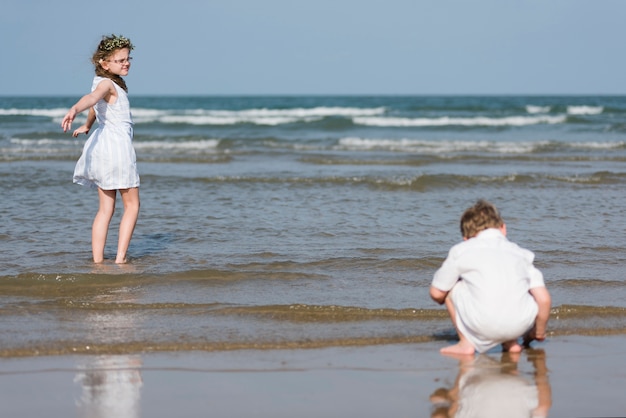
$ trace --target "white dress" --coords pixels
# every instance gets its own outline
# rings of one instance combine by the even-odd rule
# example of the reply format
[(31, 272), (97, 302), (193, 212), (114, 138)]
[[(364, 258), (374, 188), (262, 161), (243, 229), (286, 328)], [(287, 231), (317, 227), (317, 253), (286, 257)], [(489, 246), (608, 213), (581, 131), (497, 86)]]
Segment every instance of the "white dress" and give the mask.
[(477, 236), (452, 247), (446, 259), (434, 276), (432, 286), (443, 291), (451, 291), (450, 296), (456, 311), (456, 324), (460, 332), (473, 344), (477, 351), (484, 352), (501, 343), (522, 336), (534, 323), (538, 310), (537, 303), (528, 291), (532, 288), (545, 286), (542, 273), (533, 264), (535, 254), (509, 241), (498, 229), (488, 229), (480, 232)]
[[(82, 153), (76, 165), (73, 178), (74, 183), (104, 190), (115, 190), (139, 187), (140, 181), (136, 165), (136, 154), (132, 143), (133, 135), (133, 123), (128, 98), (126, 91), (113, 82), (118, 96), (114, 104), (110, 104), (103, 100), (98, 101), (94, 108), (98, 125), (97, 129), (92, 133), (84, 145)], [(109, 79), (97, 76), (93, 79), (92, 91), (96, 89), (99, 83)]]

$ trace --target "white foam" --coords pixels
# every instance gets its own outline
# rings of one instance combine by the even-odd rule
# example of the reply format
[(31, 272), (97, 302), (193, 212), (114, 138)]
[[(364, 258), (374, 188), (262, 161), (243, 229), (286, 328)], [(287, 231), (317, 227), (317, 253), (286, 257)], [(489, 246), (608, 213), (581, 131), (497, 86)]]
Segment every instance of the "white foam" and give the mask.
[(526, 111), (530, 114), (546, 113), (550, 113), (551, 107), (549, 106), (545, 106), (527, 105), (526, 107)]
[[(385, 107), (366, 108), (348, 107), (329, 107), (322, 106), (310, 108), (272, 109), (264, 108), (258, 108), (238, 110), (214, 110), (208, 109), (164, 110), (145, 108), (131, 108), (134, 123), (149, 123), (153, 122), (166, 123), (181, 123), (195, 125), (231, 125), (243, 123), (272, 126), (300, 122), (312, 122), (327, 117), (352, 117), (359, 116), (363, 117), (381, 115), (387, 111)], [(42, 109), (0, 109), (0, 116), (38, 116), (49, 117), (59, 123), (67, 112), (68, 108)], [(77, 120), (85, 119), (86, 111), (77, 116)]]
[(570, 143), (569, 145), (574, 148), (602, 149), (610, 149), (621, 148), (626, 146), (626, 141), (620, 141), (618, 142), (588, 142)]
[[(215, 150), (220, 144), (220, 139), (203, 139), (201, 140), (194, 140), (188, 141), (184, 140), (174, 141), (140, 141), (136, 140), (132, 142), (136, 149), (143, 150), (163, 150), (174, 151), (179, 150), (183, 151), (192, 150)], [(61, 140), (45, 138), (39, 139), (31, 139), (11, 138), (10, 143), (18, 149), (29, 150), (39, 150), (43, 148), (49, 147), (61, 149), (62, 148), (67, 149), (67, 147), (76, 148), (81, 148), (85, 141), (73, 139)], [(86, 140), (86, 136), (81, 138)]]
[(538, 147), (546, 145), (548, 142), (505, 142), (483, 141), (464, 141), (442, 140), (431, 141), (412, 139), (369, 139), (350, 137), (339, 139), (338, 148), (342, 149), (361, 150), (380, 149), (392, 151), (434, 154), (444, 153), (467, 152), (484, 152), (508, 154), (513, 154), (528, 153), (534, 151)]
[(59, 140), (46, 138), (38, 139), (31, 139), (11, 138), (10, 143), (20, 146), (29, 147), (38, 147), (51, 145), (56, 146), (64, 145), (65, 146), (74, 146), (77, 144), (77, 140)]
[(217, 110), (195, 109), (176, 111), (158, 111), (140, 108), (133, 111), (133, 120), (138, 123), (156, 122), (165, 123), (181, 123), (195, 125), (231, 125), (243, 123), (272, 126), (300, 122), (312, 122), (327, 117), (337, 116), (341, 117), (370, 116), (384, 114), (385, 107), (371, 108), (333, 107), (316, 107), (314, 108), (272, 109), (263, 108), (238, 110)]
[(69, 108), (42, 109), (22, 109), (12, 108), (10, 109), (0, 109), (0, 116), (40, 116), (54, 118), (63, 118), (67, 112), (68, 112)]
[(335, 107), (316, 107), (314, 108), (273, 109), (260, 108), (262, 109), (250, 109), (238, 111), (212, 111), (212, 113), (238, 115), (246, 117), (294, 117), (298, 118), (317, 117), (342, 116), (346, 117), (357, 116), (370, 116), (384, 114), (385, 107), (371, 108)]
[(73, 155), (77, 155), (82, 147), (83, 142), (72, 139), (61, 140), (46, 138), (34, 139), (10, 138), (8, 147), (3, 147), (0, 151), (4, 157), (8, 157), (18, 155), (63, 155), (69, 152)]
[(143, 150), (153, 150), (157, 149), (164, 150), (213, 150), (219, 146), (220, 140), (216, 139), (209, 139), (207, 140), (181, 141), (174, 142), (168, 141), (134, 141), (133, 144), (136, 149)]
[(353, 123), (362, 125), (386, 127), (430, 127), (453, 126), (521, 126), (540, 124), (557, 124), (566, 122), (566, 116), (512, 116), (510, 117), (498, 118), (484, 117), (462, 118), (443, 117), (435, 118), (408, 118), (386, 117), (353, 117)]
[(273, 126), (283, 124), (293, 123), (303, 121), (308, 122), (316, 119), (310, 118), (304, 119), (293, 117), (257, 117), (235, 116), (230, 116), (226, 115), (222, 116), (214, 115), (201, 115), (197, 116), (193, 115), (174, 115), (170, 116), (165, 116), (158, 118), (158, 121), (162, 123), (176, 123), (196, 125), (231, 125), (244, 123), (248, 123), (260, 125), (268, 125)]
[(567, 106), (567, 113), (571, 115), (594, 115), (601, 114), (604, 109), (602, 106)]

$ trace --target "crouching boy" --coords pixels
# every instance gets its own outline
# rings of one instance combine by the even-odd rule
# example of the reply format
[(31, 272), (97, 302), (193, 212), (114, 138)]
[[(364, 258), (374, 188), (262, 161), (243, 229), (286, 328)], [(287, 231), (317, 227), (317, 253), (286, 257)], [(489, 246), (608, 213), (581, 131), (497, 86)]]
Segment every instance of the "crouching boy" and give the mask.
[(506, 237), (506, 227), (496, 207), (487, 201), (479, 200), (476, 204), (465, 211), (461, 218), (460, 224), (463, 241), (453, 246), (441, 267), (436, 271), (430, 289), (430, 297), (439, 304), (445, 304), (459, 337), (459, 343), (441, 349), (441, 353), (467, 355), (477, 351), (481, 353), (501, 344), (504, 351), (519, 352), (523, 349), (518, 340), (522, 338), (525, 345), (534, 340), (543, 341), (546, 336), (546, 329), (551, 306), (551, 297), (545, 286), (542, 273), (533, 265), (534, 254), (509, 241)]

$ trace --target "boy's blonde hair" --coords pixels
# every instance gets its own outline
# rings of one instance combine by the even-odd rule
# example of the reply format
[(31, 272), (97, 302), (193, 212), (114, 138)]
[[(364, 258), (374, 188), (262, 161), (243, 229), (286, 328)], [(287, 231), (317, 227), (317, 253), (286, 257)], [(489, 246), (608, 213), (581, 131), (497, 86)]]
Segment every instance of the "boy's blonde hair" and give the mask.
[(472, 238), (482, 231), (489, 228), (500, 228), (504, 223), (497, 208), (489, 202), (481, 199), (475, 204), (464, 212), (460, 221), (460, 227), (462, 235), (465, 239)]

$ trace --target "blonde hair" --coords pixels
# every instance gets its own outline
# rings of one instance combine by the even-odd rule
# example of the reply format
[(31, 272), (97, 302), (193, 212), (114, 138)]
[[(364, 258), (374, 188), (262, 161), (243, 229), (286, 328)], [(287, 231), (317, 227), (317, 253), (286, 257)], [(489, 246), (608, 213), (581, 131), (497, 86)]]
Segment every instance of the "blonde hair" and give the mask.
[(467, 239), (475, 236), (480, 232), (489, 228), (499, 228), (504, 225), (504, 223), (497, 208), (491, 203), (481, 199), (475, 204), (464, 212), (460, 221), (460, 227), (462, 236)]
[(103, 68), (101, 62), (106, 60), (118, 50), (126, 48), (130, 50), (134, 49), (134, 46), (129, 39), (122, 36), (113, 34), (109, 36), (103, 36), (97, 48), (92, 57), (92, 62), (95, 67), (95, 71), (96, 75), (110, 79), (117, 84), (127, 92), (129, 91), (124, 80), (119, 75), (113, 74)]

